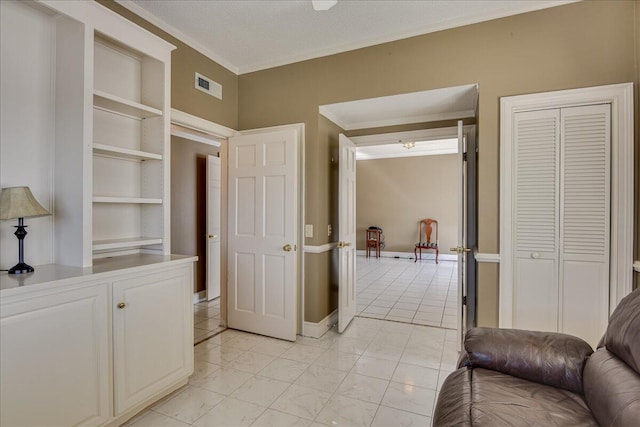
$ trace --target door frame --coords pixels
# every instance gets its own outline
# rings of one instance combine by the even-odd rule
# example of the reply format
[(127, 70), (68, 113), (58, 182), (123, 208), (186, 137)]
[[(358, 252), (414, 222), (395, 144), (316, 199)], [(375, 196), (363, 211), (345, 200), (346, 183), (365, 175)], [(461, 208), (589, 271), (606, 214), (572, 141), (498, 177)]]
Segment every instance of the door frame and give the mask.
[(513, 167), (512, 161), (513, 155), (511, 142), (514, 128), (513, 119), (516, 112), (607, 103), (611, 105), (611, 226), (609, 315), (611, 314), (621, 299), (632, 290), (633, 257), (633, 208), (634, 204), (633, 183), (634, 174), (633, 165), (633, 83), (618, 84), (505, 97), (500, 98), (500, 253), (499, 284), (499, 328), (511, 328), (513, 323), (513, 232), (514, 228), (512, 187)]
[[(460, 309), (466, 306), (466, 315), (463, 319), (463, 332), (477, 326), (477, 261), (475, 255), (477, 251), (478, 232), (477, 221), (477, 207), (478, 193), (477, 178), (478, 128), (477, 124), (463, 125), (463, 132), (466, 137), (466, 176), (467, 180), (466, 221), (467, 236), (466, 245), (472, 251), (467, 253), (465, 266), (466, 282), (466, 293), (459, 297), (466, 297), (466, 301)], [(451, 138), (458, 138), (458, 126), (453, 126), (412, 131), (349, 137), (358, 147), (385, 144), (396, 142), (400, 139), (405, 140), (420, 140), (424, 141)]]
[[(171, 131), (172, 135), (192, 140), (199, 142), (220, 147), (221, 169), (221, 252), (220, 318), (221, 326), (226, 327), (227, 272), (226, 268), (227, 250), (227, 165), (228, 158), (227, 153), (227, 138), (236, 135), (238, 131), (176, 109), (171, 109), (171, 121), (172, 127)], [(200, 300), (200, 296), (194, 292), (194, 304)]]

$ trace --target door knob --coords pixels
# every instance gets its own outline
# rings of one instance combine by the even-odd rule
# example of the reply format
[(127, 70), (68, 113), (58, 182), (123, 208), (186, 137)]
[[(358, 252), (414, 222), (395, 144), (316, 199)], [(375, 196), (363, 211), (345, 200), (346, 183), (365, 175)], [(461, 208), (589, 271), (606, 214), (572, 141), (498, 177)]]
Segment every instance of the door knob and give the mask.
[(339, 241), (337, 245), (338, 248), (342, 248), (346, 247), (351, 246), (351, 243), (342, 241)]
[(122, 302), (117, 305), (118, 309), (124, 309), (126, 307), (126, 303)]
[(283, 250), (287, 252), (291, 252), (293, 250), (293, 246), (291, 244), (287, 244), (283, 246)]
[(458, 247), (449, 248), (451, 249), (449, 250), (455, 253), (461, 254), (466, 252), (470, 252), (472, 250), (469, 248)]
[(540, 254), (538, 253), (532, 253), (531, 256), (532, 259), (538, 259), (540, 256)]
[(208, 237), (210, 239), (218, 238), (217, 237), (217, 235), (213, 234), (209, 234)]

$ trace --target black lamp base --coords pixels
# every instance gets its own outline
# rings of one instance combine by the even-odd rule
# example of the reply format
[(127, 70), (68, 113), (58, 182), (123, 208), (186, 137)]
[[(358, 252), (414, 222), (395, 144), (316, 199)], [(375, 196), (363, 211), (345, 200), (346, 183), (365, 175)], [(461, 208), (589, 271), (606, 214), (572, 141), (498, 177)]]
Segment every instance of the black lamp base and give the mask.
[(22, 274), (27, 273), (34, 272), (34, 268), (31, 266), (23, 262), (16, 264), (15, 266), (8, 270), (8, 274)]

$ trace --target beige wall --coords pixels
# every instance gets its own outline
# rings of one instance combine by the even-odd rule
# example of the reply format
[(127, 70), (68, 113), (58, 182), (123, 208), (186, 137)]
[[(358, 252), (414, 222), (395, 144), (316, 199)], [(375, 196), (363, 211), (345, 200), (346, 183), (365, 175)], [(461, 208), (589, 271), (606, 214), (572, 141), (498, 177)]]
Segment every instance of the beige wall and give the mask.
[[(179, 40), (146, 21), (112, 0), (96, 0), (96, 1), (178, 47), (172, 52), (171, 107), (237, 130), (238, 100), (238, 76)], [(210, 78), (223, 85), (223, 99), (220, 100), (194, 88), (195, 71)]]
[(438, 220), (440, 247), (440, 253), (450, 253), (449, 248), (457, 246), (457, 204), (458, 196), (456, 175), (457, 167), (457, 154), (370, 160), (357, 160), (357, 167), (356, 211), (357, 219), (357, 249), (365, 249), (365, 230), (373, 225), (383, 228), (385, 239), (385, 251), (413, 253), (415, 244), (418, 240), (418, 221), (427, 217)]
[(171, 253), (187, 255), (195, 255), (199, 257), (195, 269), (195, 291), (205, 290), (206, 284), (206, 155), (218, 155), (219, 148), (212, 146), (187, 140), (182, 138), (172, 137), (171, 148)]
[[(306, 123), (306, 221), (318, 229), (325, 229), (332, 217), (331, 208), (324, 204), (330, 191), (329, 142), (318, 137), (318, 105), (475, 83), (479, 83), (479, 207), (479, 248), (480, 252), (497, 253), (499, 249), (499, 97), (505, 96), (626, 82), (639, 80), (635, 67), (638, 41), (636, 27), (638, 1), (581, 2), (434, 33), (239, 76), (239, 128), (245, 129), (299, 122)], [(479, 324), (497, 325), (497, 265), (479, 266)], [(317, 274), (306, 287), (329, 291), (331, 284), (326, 275)], [(330, 258), (314, 263), (317, 271), (331, 271)], [(304, 243), (316, 245), (330, 242), (330, 237), (317, 235)]]

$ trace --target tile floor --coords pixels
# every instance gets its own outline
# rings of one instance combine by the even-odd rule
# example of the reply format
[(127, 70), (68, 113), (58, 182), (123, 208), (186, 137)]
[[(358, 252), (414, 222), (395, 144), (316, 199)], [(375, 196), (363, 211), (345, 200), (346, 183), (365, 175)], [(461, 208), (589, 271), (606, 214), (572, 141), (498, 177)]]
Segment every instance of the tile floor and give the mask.
[(140, 414), (125, 425), (136, 427), (176, 427), (192, 425), (197, 427), (286, 426), (337, 426), (360, 427), (429, 426), (438, 391), (444, 379), (454, 369), (457, 358), (454, 330), (357, 317), (342, 335), (332, 329), (319, 339), (300, 337), (294, 343), (228, 329), (195, 347), (195, 371), (187, 385)]
[(456, 315), (458, 275), (456, 262), (440, 260), (438, 265), (435, 261), (426, 259), (416, 262), (412, 259), (381, 258), (358, 256), (356, 261), (357, 281), (357, 315), (363, 317), (392, 320), (402, 322), (453, 329), (456, 329)]
[(224, 330), (224, 327), (220, 326), (220, 297), (214, 300), (201, 302), (194, 305), (194, 345)]

